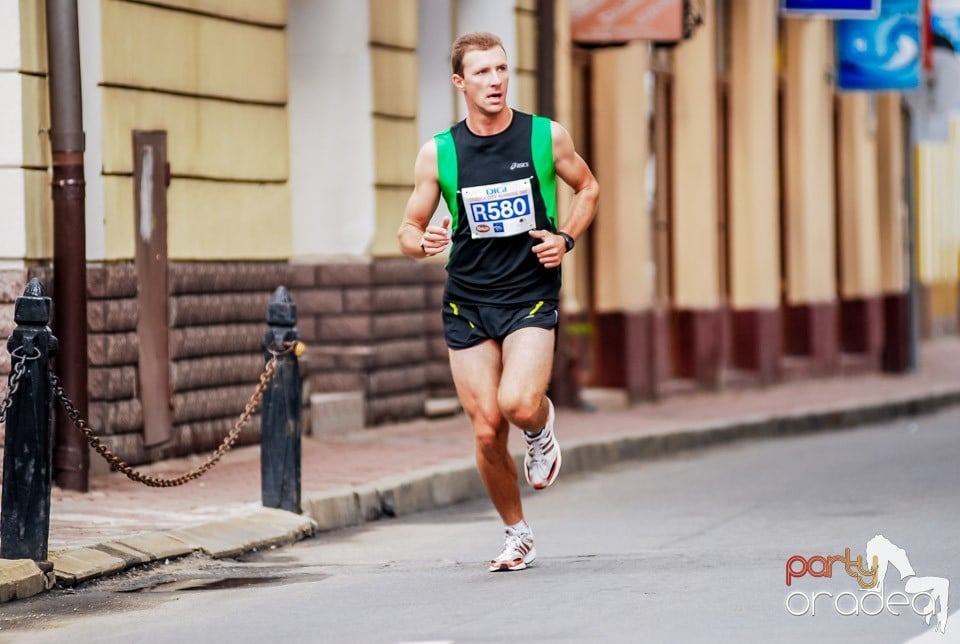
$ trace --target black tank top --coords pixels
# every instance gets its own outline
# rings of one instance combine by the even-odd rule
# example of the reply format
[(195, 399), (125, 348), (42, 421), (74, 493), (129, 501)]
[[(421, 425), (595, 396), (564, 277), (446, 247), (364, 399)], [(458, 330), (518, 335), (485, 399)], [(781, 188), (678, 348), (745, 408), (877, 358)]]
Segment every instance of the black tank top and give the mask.
[(542, 300), (556, 303), (559, 297), (560, 269), (545, 269), (530, 248), (541, 242), (526, 232), (507, 237), (473, 238), (461, 189), (526, 179), (530, 179), (536, 228), (556, 232), (555, 176), (550, 120), (514, 110), (511, 123), (503, 132), (490, 136), (480, 136), (470, 132), (464, 120), (436, 135), (439, 183), (452, 218), (452, 244), (447, 265), (448, 277), (444, 298), (453, 302), (509, 306)]

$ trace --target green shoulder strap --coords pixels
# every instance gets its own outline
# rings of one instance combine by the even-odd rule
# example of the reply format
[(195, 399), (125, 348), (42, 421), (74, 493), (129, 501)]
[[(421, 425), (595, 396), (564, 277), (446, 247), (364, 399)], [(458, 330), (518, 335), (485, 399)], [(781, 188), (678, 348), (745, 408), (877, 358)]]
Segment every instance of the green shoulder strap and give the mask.
[(458, 169), (456, 148), (450, 127), (434, 136), (437, 150), (437, 158), (438, 180), (443, 198), (451, 215), (451, 233), (456, 232), (459, 220), (457, 197), (458, 183)]
[(556, 178), (552, 142), (551, 119), (533, 114), (531, 142), (531, 147), (534, 165), (539, 182), (541, 194), (547, 211), (547, 217), (556, 229), (558, 225), (557, 218), (556, 191)]

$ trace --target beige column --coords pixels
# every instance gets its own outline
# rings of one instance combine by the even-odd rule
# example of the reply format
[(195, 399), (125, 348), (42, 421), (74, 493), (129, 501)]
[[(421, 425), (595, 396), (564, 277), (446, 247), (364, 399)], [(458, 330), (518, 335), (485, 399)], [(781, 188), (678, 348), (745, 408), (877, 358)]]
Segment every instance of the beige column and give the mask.
[(762, 380), (770, 380), (777, 375), (781, 344), (780, 295), (780, 262), (777, 77), (776, 69), (778, 4), (767, 0), (742, 0), (729, 3), (730, 35), (729, 133), (728, 140), (729, 194), (730, 303), (733, 310), (733, 361), (737, 366), (756, 371)]
[(909, 354), (908, 299), (909, 275), (904, 242), (906, 228), (907, 208), (904, 191), (905, 164), (904, 133), (901, 96), (891, 92), (877, 97), (877, 154), (879, 230), (881, 267), (880, 281), (883, 295), (884, 331), (883, 368), (889, 371), (906, 371), (909, 367)]
[(730, 242), (731, 305), (735, 309), (776, 309), (779, 305), (779, 186), (777, 128), (776, 16), (777, 5), (766, 0), (742, 0), (730, 4), (731, 14), (729, 112)]
[(602, 187), (602, 197), (599, 214), (592, 227), (594, 246), (594, 297), (600, 346), (598, 375), (606, 386), (625, 387), (632, 399), (649, 396), (652, 385), (652, 315), (651, 224), (648, 210), (645, 180), (649, 151), (645, 73), (649, 66), (649, 44), (635, 41), (625, 47), (602, 49), (593, 54), (591, 98), (593, 112), (594, 170)]
[(592, 128), (594, 139), (594, 170), (603, 187), (603, 197), (599, 214), (592, 227), (597, 253), (595, 265), (595, 301), (598, 312), (648, 309), (651, 303), (650, 253), (650, 222), (647, 210), (645, 176), (649, 146), (646, 117), (648, 97), (644, 83), (644, 73), (648, 66), (649, 45), (637, 42), (624, 47), (598, 50), (593, 56), (593, 82), (591, 99), (594, 106), (603, 108), (594, 110)]
[(834, 64), (832, 22), (821, 18), (790, 18), (782, 21), (784, 28), (784, 177), (786, 280), (786, 345), (788, 353), (809, 356), (817, 371), (828, 371), (837, 365), (839, 355), (838, 314), (835, 247), (836, 243), (836, 211), (834, 125), (834, 87), (829, 75)]
[(673, 52), (672, 132), (671, 167), (672, 280), (673, 290), (672, 334), (680, 354), (678, 368), (680, 375), (695, 378), (705, 385), (716, 385), (720, 367), (721, 335), (718, 210), (716, 73), (715, 2), (706, 2), (705, 23), (697, 30), (692, 38), (677, 45)]
[(715, 41), (712, 5), (707, 12), (708, 24), (700, 28), (692, 39), (677, 46), (674, 51), (673, 67), (674, 75), (672, 108), (673, 132), (671, 173), (673, 178), (671, 195), (673, 204), (674, 306), (683, 309), (716, 309), (720, 304), (718, 262), (718, 193), (716, 159), (717, 140), (716, 75)]
[(877, 97), (877, 156), (880, 257), (880, 283), (883, 294), (901, 294), (907, 289), (909, 277), (904, 248), (904, 236), (906, 223), (907, 207), (904, 191), (905, 164), (903, 119), (901, 109), (901, 99), (899, 94), (885, 94)]
[(839, 248), (842, 333), (841, 339), (844, 350), (855, 353), (864, 353), (873, 358), (878, 357), (882, 341), (881, 283), (876, 131), (878, 122), (874, 97), (863, 93), (844, 93), (839, 96), (838, 163), (840, 210), (840, 240)]
[(874, 297), (880, 293), (881, 283), (878, 214), (877, 149), (876, 140), (877, 116), (873, 98), (865, 94), (849, 93), (840, 95), (839, 157), (840, 213), (841, 221), (840, 236), (841, 294), (844, 299)]
[(511, 58), (513, 83), (511, 87), (517, 109), (537, 114), (539, 108), (537, 102), (538, 67), (537, 52), (539, 34), (538, 25), (537, 4), (536, 0), (515, 0), (514, 9), (516, 29), (516, 54), (508, 53)]
[[(573, 91), (572, 40), (571, 41), (569, 6), (567, 0), (556, 0), (554, 10), (554, 99), (555, 109), (554, 120), (564, 126), (574, 138), (575, 143), (580, 148), (574, 121)], [(564, 258), (563, 265), (563, 282), (561, 290), (562, 308), (566, 314), (579, 314), (584, 312), (586, 306), (583, 279), (586, 275), (588, 254), (583, 249), (587, 246), (583, 242), (580, 249)], [(559, 180), (557, 199), (558, 214), (561, 227), (569, 213), (572, 195), (572, 190)], [(578, 92), (587, 91), (578, 85)], [(581, 155), (586, 152), (582, 149), (578, 149)]]

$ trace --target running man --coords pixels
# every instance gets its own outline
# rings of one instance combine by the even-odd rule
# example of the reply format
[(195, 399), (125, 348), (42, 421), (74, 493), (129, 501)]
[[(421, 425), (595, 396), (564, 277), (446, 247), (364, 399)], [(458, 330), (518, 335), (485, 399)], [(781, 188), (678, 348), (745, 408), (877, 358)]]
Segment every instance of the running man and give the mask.
[[(568, 131), (549, 119), (520, 112), (507, 106), (509, 67), (501, 39), (490, 33), (470, 33), (458, 38), (451, 49), (452, 83), (465, 96), (467, 118), (433, 137), (419, 150), (414, 169), (415, 185), (397, 236), (403, 253), (414, 258), (430, 257), (450, 248), (443, 306), (444, 331), (457, 394), (473, 428), (478, 470), (495, 507), (507, 528), (503, 550), (490, 562), (490, 571), (523, 570), (536, 559), (532, 531), (524, 518), (516, 469), (507, 447), (510, 423), (524, 431), (527, 447), (524, 463), (526, 481), (536, 489), (546, 488), (554, 482), (561, 465), (561, 452), (554, 433), (554, 406), (545, 395), (551, 373), (556, 337), (561, 261), (594, 218), (599, 191), (598, 182), (576, 151)], [(558, 230), (555, 193), (557, 175), (576, 192), (563, 230)], [(442, 195), (450, 213), (438, 227), (428, 225)]]

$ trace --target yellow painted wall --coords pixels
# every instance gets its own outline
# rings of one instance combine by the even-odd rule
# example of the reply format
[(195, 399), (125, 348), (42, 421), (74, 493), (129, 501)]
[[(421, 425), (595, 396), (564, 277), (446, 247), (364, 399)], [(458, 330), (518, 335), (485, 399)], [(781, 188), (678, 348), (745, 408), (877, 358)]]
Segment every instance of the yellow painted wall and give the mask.
[(53, 209), (49, 171), (29, 169), (24, 171), (24, 180), (26, 223), (26, 259), (47, 259), (53, 257)]
[(929, 291), (930, 307), (929, 314), (933, 322), (934, 335), (939, 335), (938, 330), (945, 329), (955, 329), (959, 307), (958, 302), (958, 288), (955, 280), (934, 282), (928, 285)]
[(787, 302), (792, 305), (834, 301), (837, 295), (835, 247), (836, 227), (833, 120), (834, 116), (834, 89), (829, 73), (833, 66), (832, 22), (821, 18), (789, 18), (782, 21), (784, 29), (784, 172), (787, 279)]
[(777, 50), (777, 5), (767, 0), (740, 0), (730, 4), (729, 141), (729, 193), (730, 303), (735, 309), (778, 308), (780, 300), (778, 126), (776, 54)]
[[(171, 260), (284, 259), (292, 254), (292, 222), (290, 216), (290, 193), (285, 184), (229, 183), (176, 178), (167, 191), (168, 213), (168, 252)], [(104, 183), (106, 260), (129, 259), (134, 256), (134, 222), (133, 181), (131, 177), (105, 176)]]
[(946, 281), (956, 283), (960, 274), (960, 219), (960, 172), (960, 118), (955, 117), (950, 120), (949, 145), (949, 182), (953, 189), (950, 194), (952, 201), (944, 211), (938, 214), (938, 225), (937, 248), (935, 252), (941, 271), (940, 276)]
[(21, 71), (36, 73), (46, 73), (47, 67), (46, 36), (45, 2), (38, 0), (19, 0), (20, 18), (20, 25)]
[(286, 33), (281, 29), (260, 27), (120, 0), (102, 0), (103, 79), (105, 83), (175, 91), (191, 94), (284, 104), (287, 99), (287, 62)]
[(53, 256), (52, 215), (52, 204), (49, 171), (50, 159), (48, 131), (50, 126), (48, 102), (45, 3), (37, 0), (19, 0), (20, 34), (20, 73), (21, 90), (22, 94), (23, 170), (25, 233), (25, 259), (47, 259)]
[(255, 180), (285, 180), (289, 175), (288, 117), (285, 107), (242, 104), (114, 88), (103, 88), (102, 93), (103, 121), (103, 168), (106, 173), (133, 173), (131, 131), (136, 130), (166, 129), (168, 134), (168, 159), (175, 174), (204, 177)]
[(102, 102), (105, 260), (121, 260), (133, 258), (132, 130), (166, 130), (168, 138), (167, 152), (173, 178), (168, 194), (168, 253), (172, 260), (203, 260), (283, 259), (292, 254), (292, 217), (288, 181), (290, 170), (286, 30), (286, 2), (279, 0), (229, 2), (225, 0), (166, 0), (157, 6), (117, 0), (101, 0), (103, 67)]
[(48, 102), (48, 87), (47, 78), (29, 75), (21, 75), (23, 115), (23, 165), (34, 167), (49, 167), (51, 160), (49, 138), (47, 134), (50, 127), (50, 120)]
[(950, 145), (944, 142), (924, 142), (916, 146), (916, 191), (917, 211), (916, 234), (918, 280), (925, 285), (942, 280), (947, 268), (939, 261), (942, 256), (938, 251), (940, 237), (938, 229), (942, 227), (942, 219), (945, 213), (949, 211), (952, 200), (953, 187), (949, 180)]
[(948, 142), (931, 142), (919, 144), (916, 149), (917, 249), (917, 268), (920, 282), (927, 285), (938, 283), (957, 283), (960, 272), (960, 190), (957, 186), (960, 179), (960, 119), (952, 118), (950, 124), (950, 133)]
[(374, 133), (375, 231), (371, 249), (373, 255), (379, 257), (397, 256), (396, 231), (400, 224), (406, 201), (413, 187), (413, 166), (420, 145), (418, 126), (416, 118), (419, 100), (419, 83), (416, 50), (418, 35), (417, 13), (418, 5), (416, 0), (370, 0), (371, 67), (374, 107), (371, 124)]
[(417, 15), (418, 9), (418, 0), (368, 0), (370, 12), (370, 42), (386, 44), (405, 49), (416, 49), (418, 42)]
[(411, 83), (410, 78), (417, 79), (417, 51), (400, 51), (383, 48), (371, 48), (372, 67), (375, 71), (372, 81), (373, 91), (373, 109), (375, 113), (415, 119), (417, 115), (419, 100), (417, 83)]
[(224, 16), (246, 21), (278, 26), (286, 26), (287, 18), (287, 0), (150, 0), (155, 4)]
[(673, 303), (676, 308), (716, 308), (720, 304), (719, 281), (716, 77), (716, 52), (713, 13), (714, 3), (710, 3), (706, 17), (706, 24), (697, 30), (691, 39), (680, 44), (673, 50), (673, 68), (674, 72), (672, 118), (673, 123), (672, 162), (673, 245), (675, 298)]

